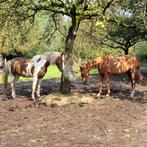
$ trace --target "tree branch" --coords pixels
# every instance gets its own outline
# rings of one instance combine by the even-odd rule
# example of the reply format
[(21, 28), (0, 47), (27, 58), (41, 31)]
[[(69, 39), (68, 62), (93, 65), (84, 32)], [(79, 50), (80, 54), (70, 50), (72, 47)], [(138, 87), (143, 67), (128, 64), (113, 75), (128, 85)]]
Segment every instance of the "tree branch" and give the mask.
[(54, 23), (55, 28), (53, 32), (49, 35), (49, 34), (48, 32), (48, 37), (46, 38), (48, 42), (49, 41), (50, 41), (53, 36), (58, 29), (57, 27), (57, 23), (55, 18), (55, 14), (56, 13), (52, 14), (52, 18)]
[(111, 5), (113, 1), (114, 0), (110, 0), (105, 7), (102, 13), (103, 13), (104, 16), (106, 12), (106, 11)]
[(107, 44), (103, 42), (102, 44), (108, 47), (116, 49), (123, 49), (124, 51), (124, 47), (122, 46), (115, 46), (108, 44)]

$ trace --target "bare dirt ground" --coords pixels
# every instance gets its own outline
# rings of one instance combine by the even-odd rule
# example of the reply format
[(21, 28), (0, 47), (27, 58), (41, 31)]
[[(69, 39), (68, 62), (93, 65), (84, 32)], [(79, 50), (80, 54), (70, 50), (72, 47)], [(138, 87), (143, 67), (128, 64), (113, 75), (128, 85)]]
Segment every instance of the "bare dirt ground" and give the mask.
[[(104, 96), (100, 98), (96, 99), (97, 86), (98, 76), (92, 76), (89, 80), (89, 84), (86, 86), (83, 85), (80, 79), (72, 82), (72, 95), (62, 96), (59, 92), (60, 79), (55, 79), (45, 80), (42, 82), (41, 95), (42, 95), (41, 99), (34, 101), (29, 100), (31, 93), (31, 86), (32, 82), (19, 82), (16, 87), (17, 95), (18, 95), (16, 99), (10, 99), (9, 96), (5, 97), (3, 90), (3, 85), (0, 85), (0, 147), (146, 147), (147, 145), (147, 86), (138, 84), (137, 83), (136, 89), (137, 91), (134, 99), (129, 98), (130, 92), (130, 83), (126, 82), (121, 76), (112, 77), (111, 88), (112, 93), (110, 98)], [(84, 101), (73, 102), (60, 106), (55, 103), (50, 104), (42, 103), (42, 99), (46, 99), (46, 95), (48, 98), (55, 97), (56, 101), (61, 101), (61, 97), (76, 97), (81, 100), (84, 96), (91, 99)]]

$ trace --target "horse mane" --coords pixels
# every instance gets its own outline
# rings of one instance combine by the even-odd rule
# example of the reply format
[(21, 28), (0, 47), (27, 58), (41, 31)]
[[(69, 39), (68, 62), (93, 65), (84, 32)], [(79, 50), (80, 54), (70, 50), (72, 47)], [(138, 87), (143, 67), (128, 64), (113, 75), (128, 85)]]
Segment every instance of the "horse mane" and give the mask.
[(102, 62), (103, 58), (102, 57), (98, 57), (94, 59), (87, 62), (83, 67), (89, 69), (87, 70), (91, 70), (93, 68), (97, 68), (100, 62)]

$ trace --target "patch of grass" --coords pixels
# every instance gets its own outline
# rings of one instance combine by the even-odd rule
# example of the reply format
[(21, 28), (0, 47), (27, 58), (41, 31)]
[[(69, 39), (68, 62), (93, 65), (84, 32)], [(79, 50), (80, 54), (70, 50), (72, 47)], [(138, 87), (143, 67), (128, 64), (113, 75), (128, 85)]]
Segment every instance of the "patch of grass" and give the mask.
[(89, 74), (98, 74), (98, 70), (97, 69), (94, 69), (90, 70)]
[(43, 79), (57, 78), (60, 78), (61, 77), (61, 73), (57, 67), (56, 65), (50, 65), (48, 68), (47, 72)]
[[(48, 68), (47, 72), (43, 78), (44, 79), (58, 78), (61, 77), (61, 73), (57, 67), (56, 65), (50, 65)], [(20, 77), (20, 81), (27, 81), (32, 80), (32, 78)]]

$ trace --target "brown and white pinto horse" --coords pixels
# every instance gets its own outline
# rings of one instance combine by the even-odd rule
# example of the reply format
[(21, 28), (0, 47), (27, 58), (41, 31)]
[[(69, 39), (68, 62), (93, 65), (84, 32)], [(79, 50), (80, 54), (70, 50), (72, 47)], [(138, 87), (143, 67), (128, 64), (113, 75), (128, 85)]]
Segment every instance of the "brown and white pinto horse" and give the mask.
[(133, 97), (135, 93), (135, 86), (137, 78), (137, 76), (141, 76), (140, 72), (139, 74), (140, 63), (139, 59), (137, 57), (133, 56), (126, 55), (118, 57), (114, 57), (110, 55), (105, 56), (99, 57), (91, 61), (87, 62), (84, 66), (80, 68), (81, 72), (82, 81), (86, 84), (89, 75), (89, 71), (93, 68), (97, 68), (99, 72), (100, 78), (99, 89), (99, 93), (98, 91), (97, 97), (99, 97), (101, 95), (102, 91), (102, 86), (104, 79), (106, 80), (107, 92), (106, 96), (109, 96), (110, 94), (110, 76), (113, 74), (118, 74), (127, 73), (131, 81), (132, 87), (132, 91), (130, 97)]
[(63, 61), (62, 59), (63, 53), (59, 52), (46, 52), (42, 54), (34, 56), (31, 60), (23, 58), (18, 57), (8, 61), (5, 66), (4, 71), (4, 87), (6, 91), (8, 80), (9, 73), (12, 77), (11, 85), (12, 89), (12, 97), (15, 98), (16, 96), (15, 88), (15, 84), (18, 80), (20, 76), (27, 77), (33, 77), (32, 91), (32, 95), (31, 96), (34, 101), (35, 97), (35, 92), (37, 97), (40, 97), (40, 91), (41, 79), (43, 78), (47, 71), (48, 66), (51, 64), (56, 64), (60, 71), (62, 72)]

